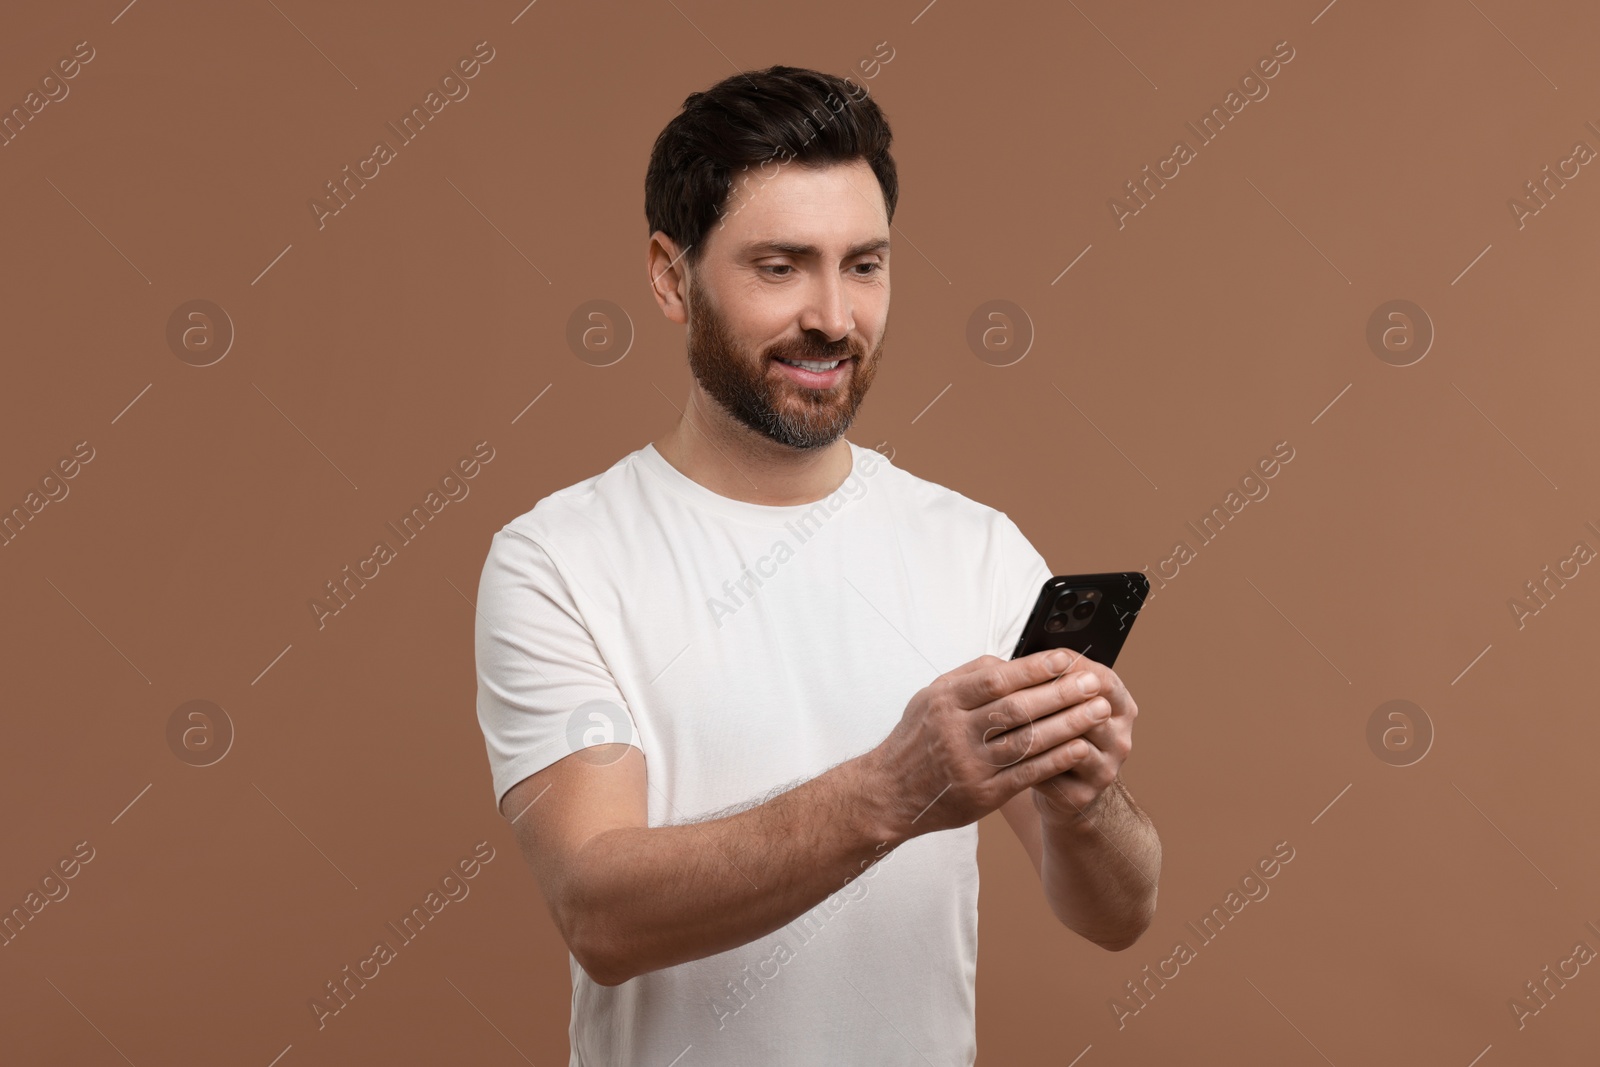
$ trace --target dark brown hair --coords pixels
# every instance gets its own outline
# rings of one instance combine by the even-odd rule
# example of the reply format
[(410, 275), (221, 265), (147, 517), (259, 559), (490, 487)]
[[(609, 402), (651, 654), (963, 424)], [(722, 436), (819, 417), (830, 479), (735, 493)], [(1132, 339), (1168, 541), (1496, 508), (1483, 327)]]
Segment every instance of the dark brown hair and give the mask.
[(882, 190), (888, 220), (892, 222), (898, 195), (896, 167), (889, 150), (893, 135), (884, 114), (863, 86), (843, 78), (804, 68), (773, 66), (762, 70), (733, 75), (702, 92), (692, 92), (655, 141), (645, 179), (645, 208), (650, 232), (662, 231), (678, 243), (690, 268), (698, 263), (706, 236), (726, 210), (736, 182), (758, 183), (786, 164), (817, 167), (863, 159), (871, 166)]

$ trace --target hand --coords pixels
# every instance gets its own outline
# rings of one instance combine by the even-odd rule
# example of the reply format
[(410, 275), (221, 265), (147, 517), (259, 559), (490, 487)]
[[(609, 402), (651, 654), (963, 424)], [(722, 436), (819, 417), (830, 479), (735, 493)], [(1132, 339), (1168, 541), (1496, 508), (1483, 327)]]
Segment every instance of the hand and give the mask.
[(1139, 708), (1118, 675), (1112, 669), (1078, 653), (1068, 651), (1073, 660), (1062, 679), (1068, 691), (1082, 693), (1083, 706), (1107, 713), (1097, 724), (1062, 746), (1074, 752), (1072, 768), (1034, 785), (1034, 803), (1042, 816), (1060, 818), (1087, 817), (1116, 779), (1132, 748), (1132, 727)]
[[(1095, 671), (1111, 672), (1072, 653), (1060, 654), (1078, 667), (1073, 677), (1050, 664), (1054, 652), (1043, 652), (1008, 661), (988, 654), (943, 674), (910, 699), (900, 721), (883, 742), (863, 757), (880, 787), (890, 791), (891, 822), (907, 837), (970, 824), (1030, 786), (1052, 782), (1086, 804), (1113, 778), (1130, 745), (1125, 724), (1132, 719), (1132, 698), (1127, 698), (1120, 739), (1096, 731), (1111, 720), (1118, 703), (1099, 696), (1086, 696), (1076, 685), (1077, 673), (1101, 679)], [(1083, 782), (1066, 776), (1083, 763), (1091, 792), (1085, 796)], [(1119, 753), (1107, 772), (1106, 752)]]

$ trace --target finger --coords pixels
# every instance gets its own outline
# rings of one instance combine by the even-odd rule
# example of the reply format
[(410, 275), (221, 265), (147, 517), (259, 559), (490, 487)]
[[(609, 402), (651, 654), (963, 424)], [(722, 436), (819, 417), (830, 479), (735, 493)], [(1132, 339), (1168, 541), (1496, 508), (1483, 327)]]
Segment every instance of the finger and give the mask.
[(986, 763), (994, 767), (1005, 767), (1013, 765), (1036, 751), (1053, 747), (1040, 743), (1039, 730), (1030, 722), (1018, 728), (1007, 730), (998, 726), (986, 731), (981, 741), (981, 754)]
[(1088, 810), (1115, 782), (1114, 778), (1102, 784), (1091, 784), (1082, 779), (1075, 769), (1042, 781), (1036, 788), (1047, 804), (1062, 812), (1087, 817)]
[(1120, 677), (1111, 668), (1096, 664), (1101, 681), (1100, 691), (1112, 702), (1115, 715), (1126, 716), (1130, 719), (1137, 715), (1137, 707), (1130, 693)]
[[(1103, 728), (1113, 721), (1111, 704), (1102, 697), (1079, 697), (1080, 703), (1030, 719), (1024, 719), (1017, 727), (1008, 728), (997, 722), (983, 731), (982, 740), (984, 759), (993, 766), (1008, 766), (1033, 753), (1055, 748), (1079, 736), (1087, 736), (1090, 731)], [(1116, 744), (1116, 733), (1104, 736), (1108, 745)], [(1003, 717), (1002, 711), (995, 710), (988, 713), (996, 719)], [(1007, 703), (1017, 701), (1017, 696), (1007, 698)]]
[[(971, 716), (987, 741), (1007, 730), (1016, 729), (1031, 721), (1036, 721), (1093, 701), (1100, 691), (1102, 683), (1098, 673), (1084, 670), (1060, 676), (1051, 676), (1034, 685), (1010, 692), (971, 712)], [(1107, 717), (1116, 708), (1103, 698), (1095, 707), (1105, 707), (1108, 713), (1081, 716), (1073, 733), (1080, 733)], [(1058, 739), (1073, 735), (1057, 733), (1052, 735)], [(1058, 732), (1063, 724), (1057, 723)]]
[[(1060, 676), (1075, 665), (1078, 670), (1085, 669), (1090, 661), (1078, 653), (1063, 648), (1033, 653), (1015, 660), (1001, 660), (996, 657), (981, 657), (945, 675), (959, 706), (969, 709), (977, 709), (1019, 689), (1040, 684)], [(1063, 665), (1056, 667), (1053, 658), (1060, 655)]]
[(1085, 658), (1080, 663), (1078, 667), (1067, 674), (1063, 682), (1069, 686), (1076, 684), (1083, 674), (1092, 675), (1096, 682), (1088, 684), (1086, 693), (1105, 697), (1111, 704), (1113, 717), (1131, 720), (1137, 715), (1137, 706), (1122, 680), (1111, 668)]
[[(1120, 760), (1125, 760), (1132, 747), (1132, 734), (1133, 730), (1132, 717), (1119, 711), (1113, 705), (1111, 713), (1106, 719), (1084, 731), (1081, 736), (1093, 743), (1097, 748)], [(1103, 696), (1099, 699), (1107, 699)], [(1108, 704), (1114, 703), (1108, 700)]]
[(1071, 772), (1073, 777), (1082, 777), (1076, 773), (1080, 767), (1090, 766), (1101, 753), (1090, 743), (1080, 738), (1075, 738), (1056, 746), (1030, 756), (1000, 772), (1006, 781), (1007, 788), (1016, 791), (1038, 784), (1048, 779)]
[(1050, 804), (1065, 810), (1083, 814), (1083, 810), (1094, 798), (1088, 795), (1088, 788), (1073, 778), (1069, 772), (1043, 781), (1038, 786)]
[(1011, 732), (1005, 737), (1019, 739), (1009, 744), (1004, 742), (990, 746), (990, 751), (1005, 753), (1007, 759), (990, 761), (995, 765), (1009, 768), (1028, 763), (1036, 767), (1044, 775), (1064, 773), (1097, 760), (1103, 751), (1080, 732), (1076, 732), (1071, 715), (1061, 713)]
[(985, 666), (1007, 662), (991, 654), (984, 654), (973, 659), (945, 673), (950, 676), (960, 676)]
[(1075, 736), (1069, 723), (1053, 722), (1047, 730), (1043, 725), (1052, 717), (1046, 716), (1036, 719), (1026, 719), (1014, 727), (1001, 722), (1001, 712), (995, 711), (989, 714), (994, 723), (982, 731), (981, 741), (983, 757), (991, 766), (1002, 767), (1011, 765), (1035, 752), (1050, 749)]
[(1092, 758), (1052, 778), (1047, 778), (1036, 787), (1052, 802), (1064, 800), (1070, 806), (1069, 810), (1082, 814), (1116, 781), (1116, 772), (1108, 767), (1097, 766)]
[(953, 667), (932, 680), (933, 684), (954, 691), (956, 704), (966, 705), (965, 697), (962, 696), (962, 689), (955, 688), (957, 681), (976, 670), (981, 670), (993, 664), (1002, 664), (1002, 658), (985, 653), (975, 659), (970, 659), (958, 667)]
[[(1111, 754), (1090, 743), (1085, 739), (1079, 738), (1069, 744), (1077, 750), (1076, 761), (1068, 773), (1071, 778), (1078, 779), (1094, 788), (1097, 793), (1110, 785), (1119, 772), (1120, 762)], [(1084, 745), (1088, 748), (1078, 748)]]

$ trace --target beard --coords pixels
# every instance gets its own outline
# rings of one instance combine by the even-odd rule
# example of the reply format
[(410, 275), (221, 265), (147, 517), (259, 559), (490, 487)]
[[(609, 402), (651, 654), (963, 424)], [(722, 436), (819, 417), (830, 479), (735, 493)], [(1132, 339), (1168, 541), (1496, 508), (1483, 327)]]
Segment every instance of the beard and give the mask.
[[(852, 423), (875, 376), (883, 345), (882, 337), (869, 357), (856, 339), (849, 337), (831, 343), (814, 331), (804, 331), (798, 340), (773, 345), (752, 360), (731, 336), (726, 323), (708, 298), (695, 296), (700, 287), (692, 284), (687, 294), (688, 324), (686, 343), (690, 367), (701, 388), (730, 416), (768, 439), (797, 450), (818, 450), (836, 441)], [(774, 357), (799, 360), (851, 359), (838, 383), (826, 388), (805, 387), (774, 366)]]

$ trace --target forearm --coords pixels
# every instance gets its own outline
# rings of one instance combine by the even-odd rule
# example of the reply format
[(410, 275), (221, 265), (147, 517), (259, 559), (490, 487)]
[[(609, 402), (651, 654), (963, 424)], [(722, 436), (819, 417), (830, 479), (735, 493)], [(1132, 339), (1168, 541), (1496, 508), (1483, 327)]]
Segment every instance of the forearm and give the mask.
[(1042, 879), (1044, 891), (1053, 913), (1064, 925), (1108, 949), (1119, 950), (1133, 944), (1154, 918), (1162, 849), (1153, 823), (1136, 805), (1118, 777), (1084, 812), (1042, 814)]
[(569, 941), (592, 977), (604, 984), (617, 984), (639, 974), (701, 958), (748, 943), (789, 923), (862, 873), (905, 839), (874, 795), (879, 792), (860, 758), (843, 763), (764, 803), (735, 814), (700, 823), (611, 830), (595, 836), (579, 853), (568, 910)]

